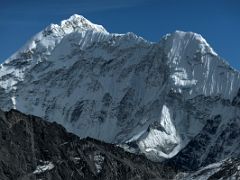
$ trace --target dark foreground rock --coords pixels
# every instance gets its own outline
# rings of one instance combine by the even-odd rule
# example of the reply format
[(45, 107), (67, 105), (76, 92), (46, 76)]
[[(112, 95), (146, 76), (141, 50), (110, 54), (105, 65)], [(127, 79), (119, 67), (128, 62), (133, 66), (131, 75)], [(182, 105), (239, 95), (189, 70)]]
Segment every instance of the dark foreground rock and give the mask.
[[(132, 154), (115, 145), (102, 142), (91, 138), (81, 139), (76, 135), (67, 132), (61, 125), (44, 121), (40, 118), (29, 115), (25, 115), (15, 110), (7, 112), (0, 111), (0, 180), (96, 180), (152, 180), (168, 180), (173, 179), (177, 180), (200, 179), (212, 180), (219, 179), (240, 179), (240, 162), (239, 158), (231, 158), (199, 168), (193, 171), (190, 167), (195, 167), (190, 157), (186, 156), (185, 160), (181, 157), (181, 162), (179, 158), (182, 153), (186, 153), (184, 149), (178, 155), (168, 162), (159, 163), (153, 162), (140, 155)], [(215, 132), (213, 127), (211, 133)], [(194, 160), (197, 156), (191, 158)], [(208, 129), (206, 126), (206, 133)]]
[(100, 179), (108, 180), (145, 179), (173, 179), (176, 174), (175, 170), (171, 167), (165, 166), (160, 163), (155, 163), (150, 161), (143, 156), (139, 155), (135, 155), (124, 151), (122, 148), (89, 138), (80, 140), (79, 137), (67, 132), (64, 128), (56, 123), (51, 123), (44, 121), (37, 117), (23, 114), (14, 110), (7, 112), (0, 111), (0, 179), (4, 180), (76, 180), (87, 179), (85, 180)]

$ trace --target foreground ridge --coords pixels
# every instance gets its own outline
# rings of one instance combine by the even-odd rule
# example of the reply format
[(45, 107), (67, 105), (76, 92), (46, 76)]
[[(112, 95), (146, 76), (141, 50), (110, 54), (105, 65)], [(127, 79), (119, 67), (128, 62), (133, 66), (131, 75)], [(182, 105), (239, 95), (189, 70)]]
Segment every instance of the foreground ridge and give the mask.
[(50, 123), (32, 115), (26, 115), (14, 110), (7, 112), (0, 111), (0, 130), (1, 134), (0, 139), (1, 146), (0, 151), (0, 174), (1, 180), (9, 180), (13, 179), (24, 180), (38, 179), (53, 180), (63, 180), (67, 179), (78, 180), (102, 179), (107, 180), (113, 180), (137, 179), (141, 180), (158, 179), (171, 180), (206, 179), (239, 178), (240, 174), (240, 159), (227, 159), (201, 168), (195, 171), (185, 171), (181, 170), (176, 166), (170, 166), (163, 163), (156, 163), (147, 159), (142, 155), (136, 155), (125, 151), (115, 145), (107, 143), (90, 138), (80, 139), (76, 135), (69, 133), (60, 125), (56, 123)]
[(58, 180), (64, 180), (68, 179), (77, 180), (106, 179), (104, 180), (121, 179), (172, 179), (175, 174), (175, 170), (174, 169), (148, 160), (143, 156), (139, 156), (126, 152), (122, 149), (112, 144), (105, 143), (91, 138), (81, 139), (75, 135), (66, 132), (64, 128), (56, 123), (49, 123), (37, 117), (29, 115), (25, 115), (15, 110), (10, 110), (12, 111), (6, 112), (0, 111), (0, 130), (1, 134), (0, 141), (1, 145), (0, 152), (0, 174), (1, 180), (10, 180), (14, 179), (23, 180), (33, 179)]

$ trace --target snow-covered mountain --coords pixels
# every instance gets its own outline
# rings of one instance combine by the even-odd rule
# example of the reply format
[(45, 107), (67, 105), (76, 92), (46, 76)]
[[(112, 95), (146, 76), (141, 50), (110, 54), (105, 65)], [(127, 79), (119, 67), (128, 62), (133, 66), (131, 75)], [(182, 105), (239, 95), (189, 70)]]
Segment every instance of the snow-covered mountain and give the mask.
[[(102, 26), (94, 24), (83, 17), (78, 15), (74, 15), (58, 24), (52, 24), (36, 35), (21, 49), (4, 62), (0, 67), (0, 107), (5, 110), (16, 109), (28, 114), (39, 116), (50, 121), (54, 120), (63, 125), (69, 131), (83, 137), (89, 136), (104, 141), (118, 144), (131, 151), (145, 153), (150, 159), (158, 160), (174, 157), (181, 149), (196, 148), (193, 143), (197, 141), (201, 146), (202, 150), (196, 149), (193, 153), (197, 156), (204, 151), (204, 156), (196, 166), (207, 165), (206, 159), (211, 158), (211, 163), (224, 159), (230, 156), (238, 156), (240, 152), (240, 138), (238, 126), (240, 122), (240, 73), (232, 68), (218, 56), (201, 35), (195, 33), (178, 31), (164, 36), (158, 43), (150, 42), (132, 33), (122, 34), (113, 34), (108, 32)], [(176, 162), (182, 160), (180, 152), (176, 157)], [(232, 139), (228, 138), (232, 134)]]

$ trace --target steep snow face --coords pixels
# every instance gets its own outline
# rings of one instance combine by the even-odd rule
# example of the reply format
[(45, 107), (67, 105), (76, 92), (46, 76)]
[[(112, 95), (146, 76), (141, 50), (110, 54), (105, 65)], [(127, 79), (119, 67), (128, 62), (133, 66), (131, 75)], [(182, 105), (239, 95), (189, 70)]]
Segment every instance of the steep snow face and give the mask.
[[(222, 60), (217, 55), (200, 35), (194, 33), (177, 31), (164, 37), (160, 43), (152, 43), (132, 33), (122, 34), (110, 34), (101, 26), (92, 23), (81, 16), (73, 15), (70, 19), (62, 21), (59, 25), (51, 25), (38, 34), (21, 49), (0, 66), (0, 107), (6, 110), (13, 108), (26, 113), (42, 117), (50, 121), (56, 121), (64, 126), (70, 131), (82, 137), (88, 136), (109, 142), (122, 144), (127, 143), (135, 148), (155, 160), (172, 157), (188, 144), (201, 130), (209, 119), (219, 114), (224, 114), (219, 106), (214, 106), (221, 100), (231, 101), (236, 98), (240, 83), (239, 73), (231, 68)], [(226, 106), (233, 111), (240, 107), (221, 101), (221, 106)]]
[[(53, 49), (61, 42), (62, 38), (69, 34), (76, 32), (82, 32), (82, 36), (86, 37), (85, 36), (85, 32), (84, 34), (83, 32), (92, 31), (96, 33), (110, 34), (100, 25), (94, 24), (82, 16), (78, 15), (74, 14), (76, 15), (72, 15), (69, 19), (61, 21), (60, 24), (52, 24), (47, 27), (42, 31), (35, 36), (28, 42), (17, 52), (10, 57), (6, 62), (8, 62), (12, 60), (17, 58), (30, 59), (32, 54), (37, 54), (42, 56), (36, 59), (41, 61), (43, 55), (50, 55)], [(24, 56), (25, 54), (25, 57), (21, 57)]]
[[(28, 42), (17, 52), (4, 62), (0, 67), (0, 76), (5, 77), (10, 76), (7, 81), (1, 81), (0, 86), (6, 90), (12, 89), (17, 82), (22, 81), (28, 70), (32, 68), (36, 65), (47, 61), (54, 51), (57, 46), (58, 48), (58, 56), (68, 54), (74, 44), (79, 46), (79, 49), (82, 49), (94, 42), (101, 41), (102, 38), (106, 37), (109, 33), (100, 25), (93, 24), (82, 16), (78, 15), (72, 15), (69, 19), (61, 21), (60, 25), (56, 24), (52, 24), (36, 35)], [(52, 59), (61, 58), (59, 57), (55, 57)], [(60, 64), (62, 62), (57, 62)], [(76, 41), (74, 42), (75, 37)]]
[(228, 99), (232, 99), (238, 91), (239, 85), (239, 81), (240, 77), (238, 72), (234, 70), (213, 51), (213, 50), (202, 36), (196, 33), (176, 31), (174, 34), (166, 35), (161, 43), (163, 44), (165, 53), (166, 53), (169, 60), (169, 66), (173, 75), (171, 76), (174, 89), (179, 92), (183, 89), (182, 87), (188, 88), (183, 92), (192, 97), (198, 95), (213, 96), (218, 95), (224, 98)]

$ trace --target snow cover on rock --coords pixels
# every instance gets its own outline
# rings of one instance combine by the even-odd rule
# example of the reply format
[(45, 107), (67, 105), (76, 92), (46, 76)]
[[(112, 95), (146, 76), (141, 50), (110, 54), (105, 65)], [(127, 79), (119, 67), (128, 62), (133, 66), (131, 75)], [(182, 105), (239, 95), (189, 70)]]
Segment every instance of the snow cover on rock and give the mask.
[(181, 173), (175, 178), (178, 179), (195, 180), (205, 180), (212, 176), (213, 174), (217, 172), (221, 169), (221, 164), (222, 166), (223, 162), (216, 162), (218, 163), (214, 163), (202, 168), (199, 170), (195, 172), (189, 173)]
[[(148, 42), (132, 33), (122, 34), (110, 34), (102, 26), (94, 24), (83, 17), (78, 15), (74, 15), (58, 24), (52, 24), (36, 35), (21, 49), (0, 65), (0, 107), (5, 110), (13, 108), (26, 113), (42, 117), (50, 121), (56, 121), (72, 132), (82, 137), (88, 136), (113, 143), (122, 144), (127, 143), (140, 151), (155, 160), (172, 157), (187, 145), (189, 141), (199, 133), (207, 121), (218, 114), (223, 115), (222, 107), (229, 109), (239, 115), (239, 111), (235, 111), (237, 107), (227, 103), (223, 104), (221, 100), (232, 101), (236, 96), (240, 86), (240, 73), (233, 69), (217, 55), (202, 36), (195, 33), (178, 31), (164, 36), (159, 43)], [(226, 115), (224, 121), (230, 118)]]
[(239, 179), (240, 175), (240, 169), (239, 162), (238, 160), (230, 159), (225, 159), (221, 161), (216, 163), (210, 164), (209, 165), (198, 170), (194, 172), (188, 173), (179, 173), (175, 178), (175, 179), (180, 180), (201, 180), (212, 179), (231, 180), (235, 180)]
[(103, 156), (100, 154), (96, 154), (94, 157), (95, 166), (97, 173), (100, 173), (102, 169), (102, 165), (104, 162), (104, 156)]
[(43, 165), (39, 165), (35, 168), (37, 169), (32, 173), (35, 174), (40, 174), (45, 172), (46, 171), (52, 170), (54, 168), (54, 164), (51, 162), (47, 161), (43, 161), (42, 164)]

